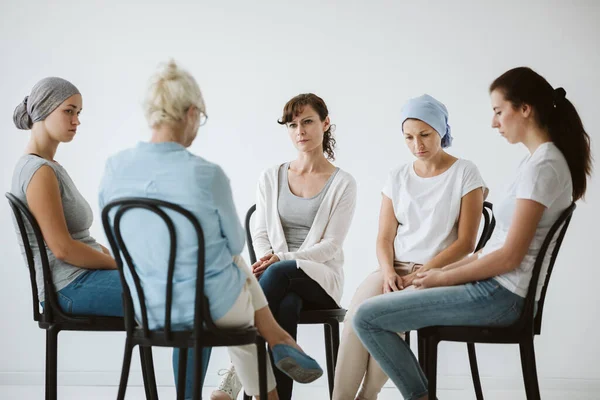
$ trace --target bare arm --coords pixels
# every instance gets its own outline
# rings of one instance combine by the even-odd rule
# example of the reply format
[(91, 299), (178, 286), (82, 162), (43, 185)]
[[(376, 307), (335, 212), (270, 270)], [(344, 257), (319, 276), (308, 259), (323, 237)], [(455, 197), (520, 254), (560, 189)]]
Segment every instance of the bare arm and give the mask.
[(376, 242), (376, 253), (380, 268), (385, 273), (395, 273), (394, 266), (394, 242), (399, 224), (396, 218), (393, 208), (392, 200), (386, 196), (382, 194), (382, 201), (380, 210), (378, 234)]
[(72, 238), (68, 230), (64, 216), (58, 182), (55, 174), (50, 166), (42, 166), (34, 175), (28, 186), (26, 195), (29, 208), (39, 224), (43, 236), (49, 248), (56, 258), (79, 267), (89, 269), (116, 269), (116, 263), (112, 257), (94, 249)]
[(387, 293), (403, 289), (402, 278), (396, 272), (394, 268), (394, 242), (399, 224), (394, 212), (392, 200), (385, 195), (382, 195), (382, 200), (379, 219), (379, 227), (376, 245), (376, 250), (377, 256), (383, 277), (383, 292)]
[(427, 287), (456, 285), (474, 281), (482, 280), (497, 276), (513, 270), (518, 267), (526, 255), (537, 228), (539, 222), (546, 207), (535, 201), (527, 199), (517, 199), (515, 210), (506, 241), (501, 248), (491, 253), (460, 266), (443, 271), (431, 271), (425, 272), (414, 281), (415, 286)]

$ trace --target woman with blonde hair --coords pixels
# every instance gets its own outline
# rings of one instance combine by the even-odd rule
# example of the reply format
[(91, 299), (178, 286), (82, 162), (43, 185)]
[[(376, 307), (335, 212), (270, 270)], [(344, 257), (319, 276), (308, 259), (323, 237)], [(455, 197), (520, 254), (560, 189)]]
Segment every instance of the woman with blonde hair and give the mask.
[[(122, 151), (108, 160), (100, 192), (101, 205), (122, 197), (147, 197), (177, 204), (194, 214), (202, 226), (205, 244), (205, 294), (208, 299), (211, 315), (217, 326), (224, 328), (242, 328), (254, 325), (270, 346), (276, 367), (294, 379), (303, 382), (310, 382), (323, 374), (317, 362), (305, 354), (290, 336), (275, 322), (259, 284), (239, 255), (243, 249), (245, 236), (234, 205), (229, 181), (222, 168), (186, 150), (194, 140), (201, 125), (206, 122), (206, 107), (199, 87), (194, 78), (172, 61), (162, 66), (151, 79), (144, 105), (146, 117), (152, 132), (151, 141), (139, 143), (135, 148)], [(158, 217), (141, 210), (133, 212), (121, 224), (123, 234), (144, 286), (150, 328), (160, 327), (164, 322), (164, 303), (166, 283), (166, 269), (169, 252), (168, 232)], [(172, 328), (188, 329), (193, 326), (195, 301), (197, 242), (193, 227), (174, 216), (178, 237), (173, 290)], [(256, 346), (248, 345), (229, 348), (230, 357), (248, 394), (259, 395)], [(273, 372), (269, 363), (267, 382), (270, 399), (277, 399)], [(138, 235), (139, 231), (152, 232), (152, 235)]]

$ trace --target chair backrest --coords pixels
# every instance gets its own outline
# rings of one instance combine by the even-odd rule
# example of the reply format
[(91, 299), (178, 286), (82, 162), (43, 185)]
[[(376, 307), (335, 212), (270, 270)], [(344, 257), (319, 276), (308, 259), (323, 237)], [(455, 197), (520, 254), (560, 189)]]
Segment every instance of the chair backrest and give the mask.
[[(56, 292), (50, 269), (48, 256), (44, 239), (40, 228), (35, 218), (24, 203), (11, 193), (7, 192), (5, 195), (14, 214), (25, 250), (30, 277), (32, 293), (33, 317), (35, 321), (49, 323), (54, 323), (58, 320), (66, 322), (88, 323), (92, 322), (93, 318), (83, 317), (76, 317), (63, 312), (58, 303)], [(27, 233), (26, 222), (33, 232), (35, 237), (35, 243), (39, 252), (42, 266), (45, 299), (43, 312), (40, 314), (39, 307), (38, 289), (36, 278), (35, 260), (28, 234)]]
[(249, 208), (249, 209), (246, 215), (245, 220), (245, 227), (247, 243), (250, 261), (253, 265), (257, 260), (257, 258), (253, 247), (253, 243), (250, 224), (251, 219), (252, 215), (256, 210), (256, 203)]
[[(558, 253), (570, 222), (573, 213), (576, 207), (576, 203), (572, 203), (567, 209), (565, 209), (551, 227), (545, 238), (543, 243), (536, 257), (529, 286), (522, 313), (516, 324), (519, 327), (528, 330), (532, 330), (533, 333), (538, 334), (541, 332), (541, 326), (544, 303), (548, 285)], [(536, 293), (542, 268), (548, 252), (554, 238), (556, 238), (555, 245), (550, 256), (547, 272), (545, 277), (537, 307), (537, 311), (534, 315)]]
[(495, 228), (496, 222), (493, 212), (493, 204), (490, 202), (484, 201), (482, 213), (484, 218), (484, 223), (481, 235), (474, 252), (481, 250), (486, 244), (489, 240)]
[[(106, 205), (102, 211), (102, 223), (118, 267), (124, 291), (124, 306), (126, 330), (129, 336), (136, 326), (132, 292), (125, 278), (123, 262), (121, 256), (125, 259), (128, 270), (132, 278), (140, 305), (142, 329), (145, 337), (149, 339), (150, 333), (146, 303), (146, 298), (141, 281), (135, 267), (135, 263), (125, 243), (121, 229), (121, 221), (125, 213), (134, 209), (150, 211), (160, 217), (168, 229), (170, 241), (169, 254), (167, 269), (165, 319), (163, 328), (152, 330), (152, 332), (162, 332), (168, 342), (173, 339), (171, 315), (173, 296), (173, 280), (176, 264), (177, 236), (174, 221), (164, 210), (170, 210), (184, 217), (194, 228), (197, 240), (197, 275), (196, 279), (194, 329), (196, 333), (196, 340), (200, 341), (204, 325), (208, 330), (214, 333), (219, 332), (210, 315), (208, 299), (204, 296), (205, 268), (205, 258), (204, 235), (200, 223), (192, 213), (178, 205), (152, 198), (119, 198)], [(137, 235), (152, 235), (154, 232), (138, 231)], [(114, 215), (110, 214), (114, 209)]]
[[(493, 212), (493, 204), (486, 201), (483, 206), (483, 210), (484, 224), (480, 238), (475, 250), (478, 251), (485, 246), (485, 245), (490, 238), (496, 225), (496, 221)], [(245, 222), (245, 226), (248, 248), (251, 264), (254, 264), (257, 260), (253, 245), (250, 223), (252, 215), (256, 210), (256, 205), (252, 205), (246, 213)]]

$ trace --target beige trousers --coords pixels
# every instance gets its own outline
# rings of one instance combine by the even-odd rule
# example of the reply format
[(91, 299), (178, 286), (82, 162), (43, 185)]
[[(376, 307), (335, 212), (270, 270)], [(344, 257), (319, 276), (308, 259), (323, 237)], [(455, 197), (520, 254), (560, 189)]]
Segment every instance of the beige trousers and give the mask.
[[(249, 268), (242, 257), (238, 256), (234, 256), (234, 263), (247, 275), (247, 279), (240, 294), (231, 309), (221, 318), (215, 321), (215, 325), (220, 328), (226, 328), (239, 329), (254, 326), (254, 312), (268, 306), (267, 300), (255, 276), (251, 273)], [(232, 347), (228, 347), (230, 358), (233, 365), (246, 393), (252, 396), (259, 396), (258, 371), (257, 363), (258, 361), (256, 345), (248, 345)], [(267, 387), (268, 391), (275, 389), (276, 383), (271, 364), (267, 358)]]
[[(352, 325), (352, 319), (357, 308), (366, 300), (372, 297), (383, 294), (383, 277), (381, 269), (377, 269), (366, 278), (361, 284), (354, 295), (344, 321), (344, 325), (341, 338), (335, 374), (333, 400), (374, 400), (388, 379), (386, 375), (377, 363), (369, 354), (360, 341), (355, 332)], [(422, 266), (418, 264), (405, 262), (395, 262), (394, 267), (398, 275), (402, 276), (415, 271)], [(414, 290), (412, 286), (403, 290)], [(362, 381), (362, 386), (359, 390)]]

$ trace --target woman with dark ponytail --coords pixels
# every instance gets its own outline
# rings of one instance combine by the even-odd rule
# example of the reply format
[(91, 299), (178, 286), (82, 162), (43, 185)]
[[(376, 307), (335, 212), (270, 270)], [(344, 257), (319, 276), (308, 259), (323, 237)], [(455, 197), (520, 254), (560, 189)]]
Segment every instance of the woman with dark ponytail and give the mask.
[[(298, 153), (295, 160), (279, 164), (264, 171), (259, 179), (252, 237), (254, 250), (259, 259), (251, 268), (266, 296), (270, 308), (277, 322), (295, 339), (300, 311), (309, 307), (326, 309), (339, 307), (343, 288), (343, 243), (350, 226), (356, 202), (356, 184), (352, 175), (333, 165), (335, 141), (333, 137), (333, 129), (326, 104), (319, 96), (309, 93), (299, 95), (288, 101), (283, 110), (283, 115), (278, 123), (286, 127), (290, 138)], [(221, 383), (210, 399), (229, 400), (236, 398), (241, 386), (235, 371), (231, 367), (225, 374)], [(292, 398), (292, 380), (282, 372), (274, 369), (279, 399), (288, 400)]]
[[(417, 400), (428, 399), (427, 380), (409, 347), (396, 333), (435, 325), (506, 326), (512, 324), (520, 317), (537, 253), (551, 226), (570, 204), (585, 195), (587, 179), (591, 172), (590, 139), (573, 105), (566, 97), (566, 91), (561, 88), (554, 89), (544, 78), (529, 68), (519, 67), (508, 71), (495, 80), (490, 87), (491, 102), (494, 113), (492, 124), (509, 143), (523, 143), (530, 153), (519, 165), (514, 182), (504, 191), (505, 197), (495, 205), (496, 227), (491, 238), (484, 249), (463, 260), (449, 264), (442, 268), (419, 272), (413, 283), (419, 290), (388, 293), (365, 301), (358, 309), (354, 317), (354, 327), (360, 339), (372, 356), (396, 385), (405, 399)], [(539, 281), (542, 282), (547, 270), (547, 264), (542, 270)], [(540, 296), (542, 285), (537, 284), (536, 301)]]

